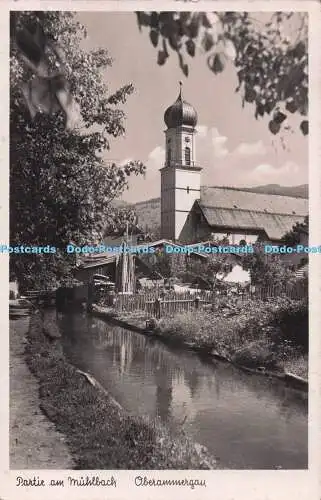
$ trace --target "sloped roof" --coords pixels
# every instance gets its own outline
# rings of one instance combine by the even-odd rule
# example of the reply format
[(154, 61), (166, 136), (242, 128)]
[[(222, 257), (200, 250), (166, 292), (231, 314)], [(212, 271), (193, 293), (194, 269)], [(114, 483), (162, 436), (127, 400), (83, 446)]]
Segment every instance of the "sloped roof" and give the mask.
[[(117, 256), (122, 254), (118, 251), (112, 251), (110, 252), (94, 253), (87, 256), (81, 256), (79, 260), (81, 261), (78, 269), (85, 269), (94, 267), (98, 267), (116, 262)], [(138, 250), (144, 247), (157, 247), (161, 246), (170, 245), (174, 247), (184, 247), (185, 245), (178, 244), (166, 239), (163, 239), (152, 242), (148, 242), (136, 245), (132, 245)], [(200, 253), (196, 251), (193, 251), (192, 254), (203, 258), (207, 258), (207, 255)], [(141, 254), (138, 252), (133, 252), (132, 254), (135, 258), (140, 260), (139, 258)], [(116, 245), (113, 246), (117, 247)]]
[(244, 191), (240, 189), (219, 187), (202, 187), (201, 199), (198, 203), (209, 225), (214, 226), (261, 231), (265, 231), (268, 237), (273, 240), (278, 240), (282, 238), (286, 232), (290, 231), (295, 223), (303, 221), (308, 212), (308, 201), (307, 199), (276, 195), (269, 195)]
[(308, 200), (303, 198), (298, 198), (287, 196), (276, 195), (250, 192), (235, 188), (217, 187), (202, 187), (201, 192), (201, 202), (202, 206), (232, 209), (239, 209), (260, 212), (265, 212), (276, 214), (283, 214), (305, 216), (308, 214)]
[(105, 265), (114, 263), (116, 262), (117, 254), (98, 254), (100, 255), (95, 258), (84, 258), (82, 263), (79, 267), (79, 269), (86, 269), (94, 267), (100, 267)]

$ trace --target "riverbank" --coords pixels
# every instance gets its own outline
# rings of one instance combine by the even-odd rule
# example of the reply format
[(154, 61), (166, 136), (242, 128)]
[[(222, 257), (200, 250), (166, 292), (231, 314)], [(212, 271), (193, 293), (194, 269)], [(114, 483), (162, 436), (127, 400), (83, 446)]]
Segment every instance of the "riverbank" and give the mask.
[[(56, 321), (46, 321), (46, 336), (43, 331), (44, 323), (39, 314), (34, 314), (31, 319), (25, 354), (28, 365), (40, 383), (40, 408), (66, 438), (66, 442), (75, 462), (75, 469), (211, 469), (218, 468), (215, 459), (209, 455), (204, 447), (193, 443), (182, 433), (174, 436), (156, 420), (152, 421), (143, 418), (131, 416), (116, 403), (114, 399), (100, 387), (93, 378), (79, 371), (65, 359), (61, 344), (56, 334), (57, 326)], [(50, 334), (51, 328), (54, 332), (54, 339)]]
[(251, 373), (259, 373), (280, 378), (294, 386), (308, 390), (308, 308), (307, 301), (294, 302), (287, 299), (278, 299), (273, 302), (234, 300), (229, 299), (224, 302), (217, 302), (210, 312), (203, 310), (177, 314), (172, 317), (165, 317), (158, 320), (152, 319), (146, 321), (143, 311), (130, 313), (122, 312), (117, 314), (112, 308), (106, 309), (95, 306), (93, 313), (112, 321), (117, 321), (120, 325), (142, 333), (155, 335), (167, 342), (179, 344), (211, 356), (225, 360)]
[(18, 470), (25, 469), (72, 469), (74, 466), (72, 458), (64, 441), (64, 436), (57, 432), (54, 425), (40, 412), (39, 384), (37, 379), (30, 371), (25, 361), (25, 349), (29, 327), (30, 318), (25, 316), (18, 319), (10, 321), (10, 434), (10, 468)]

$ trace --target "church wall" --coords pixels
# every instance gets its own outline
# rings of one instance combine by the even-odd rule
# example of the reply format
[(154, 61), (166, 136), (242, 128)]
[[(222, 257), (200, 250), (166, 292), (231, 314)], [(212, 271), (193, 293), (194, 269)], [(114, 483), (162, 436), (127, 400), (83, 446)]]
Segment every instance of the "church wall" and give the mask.
[(167, 166), (176, 164), (181, 165), (185, 165), (185, 149), (187, 146), (190, 150), (190, 154), (191, 166), (195, 164), (196, 159), (195, 142), (195, 130), (189, 127), (180, 127), (176, 129), (172, 128), (165, 131), (166, 143), (166, 154), (165, 163)]
[[(186, 189), (188, 186), (192, 190), (197, 190), (200, 194), (200, 172), (192, 169), (191, 167), (190, 171), (187, 167), (183, 169), (176, 169), (176, 188), (187, 190)], [(200, 195), (196, 198), (199, 199)]]
[(180, 236), (180, 241), (186, 243), (193, 243), (202, 240), (207, 239), (210, 233), (211, 229), (197, 206), (194, 206), (188, 215), (182, 228)]
[(237, 245), (241, 242), (239, 241), (245, 240), (248, 245), (252, 245), (256, 242), (258, 238), (258, 234), (251, 234), (247, 232), (243, 232), (239, 231), (240, 232), (228, 231), (221, 231), (219, 232), (212, 232), (213, 237), (218, 239), (222, 239), (223, 237), (227, 239), (231, 245)]
[(175, 225), (175, 192), (174, 188), (175, 184), (175, 169), (168, 167), (161, 170), (161, 233), (163, 238), (167, 238), (171, 239), (174, 237)]
[(200, 198), (200, 172), (191, 170), (176, 169), (175, 187), (176, 185), (175, 194), (175, 239), (179, 239), (187, 218), (196, 200)]
[(178, 154), (181, 164), (185, 165), (185, 148), (188, 147), (190, 151), (190, 161), (191, 161), (190, 165), (193, 166), (196, 159), (195, 144), (195, 133), (194, 129), (189, 128), (185, 127), (178, 128), (179, 139), (180, 137), (178, 144), (179, 148), (179, 152)]
[(161, 231), (162, 237), (172, 239), (179, 239), (180, 234), (185, 223), (188, 215), (196, 199), (200, 199), (200, 172), (195, 170), (181, 169), (170, 167), (166, 167), (161, 172), (161, 188), (162, 192), (161, 201)]
[(195, 204), (187, 217), (185, 223), (182, 228), (179, 240), (185, 243), (192, 243), (196, 242), (216, 239), (220, 240), (226, 237), (229, 239), (230, 244), (239, 244), (240, 241), (244, 239), (247, 244), (254, 244), (258, 238), (258, 233), (254, 235), (253, 231), (242, 231), (238, 230), (214, 228), (208, 224), (200, 209)]
[[(166, 140), (166, 149), (165, 147), (166, 152), (165, 165), (169, 165), (172, 163), (179, 162), (180, 158), (178, 153), (180, 149), (180, 138), (177, 132), (177, 130), (172, 128), (173, 129), (170, 129), (166, 130), (165, 134)], [(168, 152), (170, 149), (170, 157), (169, 159)]]

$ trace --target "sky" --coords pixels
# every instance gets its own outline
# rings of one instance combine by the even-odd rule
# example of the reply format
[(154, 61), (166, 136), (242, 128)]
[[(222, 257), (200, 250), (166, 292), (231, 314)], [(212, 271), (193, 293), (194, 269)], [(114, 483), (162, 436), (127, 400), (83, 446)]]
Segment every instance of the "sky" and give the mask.
[(83, 12), (78, 14), (79, 21), (86, 26), (88, 37), (85, 44), (88, 48), (106, 48), (114, 63), (104, 74), (106, 85), (111, 93), (124, 84), (132, 83), (136, 89), (123, 107), (126, 117), (125, 125), (126, 133), (124, 137), (110, 140), (110, 150), (105, 154), (106, 159), (122, 162), (129, 160), (141, 160), (147, 167), (145, 178), (131, 178), (128, 191), (121, 198), (128, 202), (137, 202), (160, 196), (160, 169), (164, 162), (164, 112), (177, 98), (179, 90), (179, 80), (183, 82), (183, 98), (194, 106), (198, 114), (198, 132), (196, 142), (196, 160), (202, 168), (202, 185), (248, 187), (266, 184), (278, 184), (286, 186), (308, 183), (308, 139), (302, 135), (298, 127), (300, 120), (298, 116), (291, 116), (292, 133), (286, 131), (283, 135), (287, 147), (284, 151), (279, 134), (274, 137), (268, 129), (268, 119), (255, 119), (252, 103), (243, 108), (240, 94), (235, 92), (237, 84), (236, 72), (232, 64), (227, 65), (222, 74), (214, 75), (208, 68), (204, 57), (201, 53), (189, 61), (190, 70), (188, 78), (184, 77), (179, 67), (176, 54), (172, 53), (164, 66), (157, 66), (157, 52), (149, 41), (148, 29), (139, 32), (135, 14), (131, 12)]

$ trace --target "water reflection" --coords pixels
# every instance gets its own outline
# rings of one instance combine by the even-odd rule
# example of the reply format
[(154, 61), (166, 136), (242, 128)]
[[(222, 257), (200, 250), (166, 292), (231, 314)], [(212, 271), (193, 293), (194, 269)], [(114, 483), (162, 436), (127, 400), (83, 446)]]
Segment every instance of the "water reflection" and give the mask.
[(220, 456), (223, 466), (233, 468), (307, 468), (307, 395), (290, 389), (276, 381), (249, 375), (239, 371), (228, 365), (201, 360), (198, 356), (190, 352), (166, 346), (160, 342), (114, 326), (95, 318), (75, 314), (62, 317), (60, 324), (63, 333), (64, 349), (71, 361), (82, 369), (91, 372), (113, 395), (126, 409), (134, 414), (146, 414), (152, 417), (158, 416), (170, 426), (179, 427), (183, 424), (187, 432), (197, 441), (207, 446), (212, 453)]

